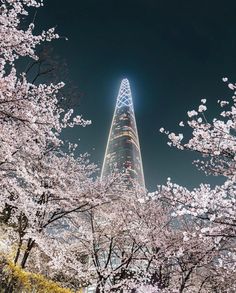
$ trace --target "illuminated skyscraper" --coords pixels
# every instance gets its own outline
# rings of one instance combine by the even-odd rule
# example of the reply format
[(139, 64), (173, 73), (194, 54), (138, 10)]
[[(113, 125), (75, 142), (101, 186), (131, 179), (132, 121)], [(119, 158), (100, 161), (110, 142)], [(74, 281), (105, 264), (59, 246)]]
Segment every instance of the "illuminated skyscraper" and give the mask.
[(135, 117), (133, 104), (131, 92), (129, 83), (128, 79), (123, 79), (120, 86), (119, 92), (117, 98), (116, 105), (111, 126), (108, 140), (105, 155), (102, 169), (101, 178), (105, 178), (105, 177), (113, 172), (125, 172), (127, 177), (127, 182), (131, 179), (135, 179), (139, 183), (141, 187), (145, 187), (144, 177), (143, 170), (141, 154), (138, 135)]

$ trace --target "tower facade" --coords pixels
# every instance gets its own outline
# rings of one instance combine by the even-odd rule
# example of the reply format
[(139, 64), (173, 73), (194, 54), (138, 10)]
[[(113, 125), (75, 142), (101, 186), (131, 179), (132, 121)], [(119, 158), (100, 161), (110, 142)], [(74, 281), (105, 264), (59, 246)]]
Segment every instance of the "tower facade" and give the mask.
[(126, 175), (127, 181), (134, 179), (139, 183), (141, 187), (145, 188), (145, 184), (143, 170), (141, 154), (139, 140), (136, 123), (131, 91), (130, 86), (128, 79), (123, 79), (121, 83), (117, 99), (114, 113), (111, 126), (104, 159), (103, 164), (101, 176), (102, 179), (114, 172), (125, 173)]

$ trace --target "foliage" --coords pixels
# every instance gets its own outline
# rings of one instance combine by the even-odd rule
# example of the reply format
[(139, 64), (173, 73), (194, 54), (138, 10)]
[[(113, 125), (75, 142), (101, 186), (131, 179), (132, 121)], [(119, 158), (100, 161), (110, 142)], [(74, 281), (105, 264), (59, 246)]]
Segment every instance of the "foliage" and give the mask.
[[(49, 280), (42, 275), (40, 274), (33, 273), (23, 270), (20, 266), (16, 265), (11, 261), (7, 261), (5, 260), (5, 267), (1, 269), (5, 272), (3, 273), (6, 281), (13, 279), (15, 284), (16, 284), (15, 287), (18, 292), (22, 291), (23, 292), (41, 292), (64, 293), (68, 293), (72, 292), (71, 290), (60, 287), (57, 283), (54, 282)], [(0, 263), (4, 262), (3, 258)], [(3, 278), (1, 281), (3, 286)]]

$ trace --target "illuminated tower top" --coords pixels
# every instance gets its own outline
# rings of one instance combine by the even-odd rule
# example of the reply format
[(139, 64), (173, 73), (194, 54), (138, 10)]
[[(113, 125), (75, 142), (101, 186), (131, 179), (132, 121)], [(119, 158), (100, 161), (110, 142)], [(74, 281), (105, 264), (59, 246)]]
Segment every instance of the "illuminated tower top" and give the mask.
[(119, 108), (126, 106), (128, 107), (132, 107), (133, 110), (132, 94), (131, 96), (131, 94), (130, 85), (128, 79), (123, 79), (121, 82), (120, 88), (119, 91), (117, 98), (117, 100), (116, 107)]
[(117, 98), (116, 105), (113, 117), (108, 140), (103, 164), (101, 176), (102, 179), (113, 172), (118, 172), (126, 174), (127, 181), (136, 180), (144, 189), (145, 185), (143, 171), (141, 154), (138, 135), (135, 117), (133, 104), (131, 91), (128, 79), (123, 79), (120, 86), (119, 92)]

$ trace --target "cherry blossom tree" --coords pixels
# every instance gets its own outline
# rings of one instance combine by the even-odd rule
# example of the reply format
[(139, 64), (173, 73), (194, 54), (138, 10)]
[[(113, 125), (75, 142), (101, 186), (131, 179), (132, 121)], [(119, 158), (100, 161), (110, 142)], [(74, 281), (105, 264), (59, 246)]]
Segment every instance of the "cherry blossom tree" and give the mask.
[[(189, 126), (192, 130), (192, 137), (184, 143), (184, 135), (172, 133), (161, 127), (161, 131), (168, 135), (169, 140), (168, 144), (181, 150), (185, 150), (197, 152), (201, 158), (194, 162), (199, 169), (204, 171), (208, 175), (220, 176), (225, 178), (224, 184), (212, 187), (208, 184), (200, 184), (200, 186), (191, 190), (168, 181), (166, 186), (159, 187), (157, 194), (173, 206), (173, 216), (185, 216), (189, 217), (199, 225), (198, 230), (199, 235), (205, 239), (211, 238), (214, 243), (217, 250), (222, 251), (217, 258), (219, 272), (225, 271), (225, 276), (232, 278), (236, 268), (236, 263), (235, 236), (236, 238), (235, 219), (236, 212), (235, 203), (236, 198), (235, 185), (236, 172), (235, 165), (235, 155), (236, 139), (235, 134), (236, 122), (235, 118), (236, 100), (234, 94), (231, 100), (227, 101), (218, 100), (219, 105), (223, 110), (218, 117), (209, 122), (207, 115), (206, 99), (202, 99), (198, 109), (187, 112), (189, 118), (186, 123), (180, 122), (180, 127)], [(234, 92), (236, 86), (224, 78), (223, 81), (227, 83), (229, 88)], [(230, 285), (233, 291), (236, 285), (234, 280)]]
[[(99, 203), (100, 194), (94, 192), (94, 188), (98, 183), (93, 180), (92, 175), (96, 169), (94, 165), (89, 163), (86, 155), (76, 159), (73, 154), (76, 145), (69, 144), (66, 152), (61, 149), (66, 147), (60, 137), (61, 131), (65, 128), (77, 125), (86, 126), (91, 122), (83, 120), (81, 116), (73, 116), (73, 110), (63, 111), (58, 102), (59, 91), (64, 87), (63, 81), (57, 84), (50, 83), (37, 83), (37, 77), (29, 83), (28, 72), (21, 72), (16, 64), (19, 58), (30, 58), (37, 61), (36, 47), (45, 42), (49, 42), (59, 37), (55, 32), (54, 28), (44, 31), (38, 35), (34, 35), (34, 23), (30, 23), (25, 29), (21, 22), (28, 14), (28, 9), (32, 7), (37, 9), (42, 5), (42, 1), (27, 0), (1, 1), (0, 28), (0, 140), (0, 185), (1, 191), (0, 210), (1, 230), (4, 234), (1, 240), (1, 248), (11, 248), (14, 262), (24, 268), (26, 265), (33, 248), (47, 247), (47, 242), (52, 241), (52, 234), (57, 232), (56, 224), (61, 223), (72, 216), (89, 209)], [(14, 284), (11, 282), (8, 288), (10, 293)]]
[[(178, 221), (171, 216), (171, 209), (156, 195), (151, 196), (138, 189), (126, 189), (119, 180), (118, 189), (109, 189), (107, 198), (112, 197), (114, 201), (98, 206), (90, 211), (82, 218), (74, 220), (75, 230), (71, 231), (74, 242), (68, 244), (66, 251), (74, 266), (80, 268), (80, 273), (76, 281), (63, 276), (68, 287), (72, 281), (75, 289), (88, 286), (93, 287), (96, 292), (200, 292), (212, 292), (216, 286), (226, 288), (225, 282), (220, 275), (217, 261), (219, 253), (224, 253), (223, 245), (217, 249), (212, 238), (203, 238), (201, 232), (196, 223), (188, 223), (184, 217), (178, 217)], [(229, 289), (232, 284), (232, 278), (228, 276)], [(74, 275), (72, 266), (69, 275)], [(226, 273), (222, 267), (221, 274)]]

